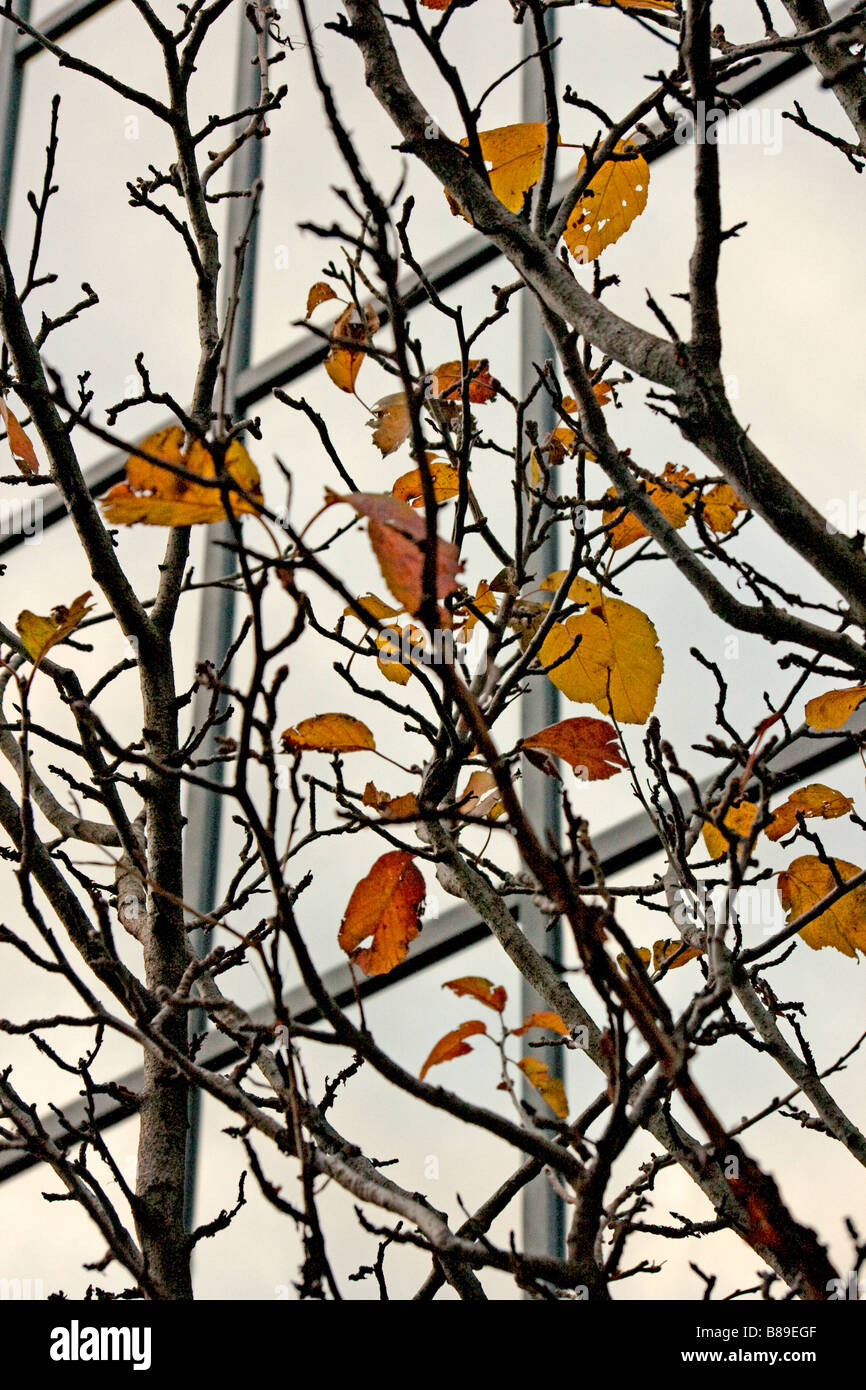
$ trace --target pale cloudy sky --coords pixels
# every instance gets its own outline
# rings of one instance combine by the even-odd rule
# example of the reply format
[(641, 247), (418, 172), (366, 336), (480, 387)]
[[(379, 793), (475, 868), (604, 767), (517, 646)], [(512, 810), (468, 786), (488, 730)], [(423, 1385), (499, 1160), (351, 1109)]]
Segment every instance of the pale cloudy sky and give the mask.
[[(769, 156), (761, 145), (729, 145), (723, 152), (725, 221), (749, 227), (725, 248), (722, 277), (726, 370), (740, 415), (756, 440), (822, 511), (861, 484), (864, 431), (863, 277), (854, 272), (860, 253), (863, 188), (842, 158), (775, 116), (798, 98), (814, 118), (845, 135), (836, 107), (810, 71), (763, 99), (767, 128), (782, 132), (781, 148)], [(19, 276), (25, 263), (31, 219), (23, 195), (39, 183), (52, 93), (61, 92), (60, 192), (45, 240), (45, 263), (61, 277), (43, 300), (50, 311), (70, 303), (84, 279), (100, 292), (101, 305), (52, 341), (48, 357), (70, 380), (86, 365), (100, 406), (126, 393), (136, 352), (144, 351), (154, 379), (182, 398), (190, 391), (196, 356), (189, 264), (163, 223), (128, 206), (124, 182), (167, 158), (166, 138), (146, 114), (41, 55), (26, 70), (9, 250)], [(304, 46), (300, 44), (275, 71), (290, 93), (265, 146), (265, 192), (258, 248), (254, 357), (259, 360), (294, 340), (309, 285), (339, 247), (298, 231), (301, 220), (328, 222), (340, 212), (331, 188), (347, 177), (325, 132)], [(342, 1094), (334, 1119), (346, 1134), (400, 1161), (393, 1174), (409, 1189), (425, 1187), (452, 1216), (483, 1199), (514, 1164), (502, 1146), (422, 1108), (367, 1072)], [(666, 566), (634, 569), (623, 592), (653, 615), (667, 659), (657, 713), (682, 754), (712, 725), (711, 683), (686, 655), (692, 642), (727, 666), (735, 717), (754, 721), (757, 692), (785, 688), (769, 654), (745, 636), (732, 659), (725, 630)], [(690, 158), (687, 149), (654, 165), (647, 210), (604, 263), (622, 282), (608, 300), (616, 310), (654, 328), (645, 304), (647, 288), (681, 324), (690, 240)], [(89, 1282), (80, 1264), (102, 1252), (72, 1204), (45, 1206), (40, 1195), (54, 1180), (33, 1171), (0, 1188), (4, 1216), (0, 1277), (35, 1277), (75, 1295)], [(841, 1221), (862, 1206), (862, 1176), (847, 1154), (819, 1135), (776, 1119), (751, 1138), (754, 1153), (780, 1176), (796, 1215), (820, 1226), (842, 1264), (849, 1255)], [(622, 16), (586, 8), (570, 17), (560, 65), (561, 79), (618, 114), (635, 102), (646, 74), (668, 60), (657, 42)], [(298, 1263), (293, 1231), (254, 1195), (231, 1231), (198, 1249), (199, 1296), (273, 1298), (291, 1284)], [(381, 1043), (416, 1068), (437, 1036), (467, 1016), (439, 987), (455, 974), (485, 974), (518, 991), (496, 948), (483, 943), (370, 1001), (367, 1017)], [(800, 948), (777, 978), (780, 991), (809, 1005), (817, 1059), (828, 1063), (858, 1036), (863, 1012), (862, 973), (849, 961)], [(402, 172), (393, 129), (364, 87), (353, 47), (320, 26), (315, 41), (343, 115), (372, 174), (389, 190)], [(42, 612), (89, 587), (90, 578), (69, 526), (9, 555), (0, 595), (7, 624), (23, 605)], [(303, 863), (319, 871), (300, 918), (322, 968), (339, 962), (336, 929), (351, 888), (379, 850), (357, 836), (335, 851), (328, 840)], [(312, 515), (332, 477), (304, 423), (273, 401), (260, 407), (265, 437), (256, 454), (269, 500), (281, 495), (274, 453), (294, 470), (296, 517)], [(64, 42), (147, 89), (161, 90), (160, 60), (132, 4), (119, 1)], [(520, 31), (508, 21), (506, 0), (479, 0), (453, 28), (454, 57), (468, 62), (473, 94), (519, 57)], [(731, 1122), (766, 1103), (787, 1080), (726, 1041), (700, 1060), (698, 1074)], [(320, 371), (302, 389), (328, 420), (362, 487), (386, 488), (408, 464), (379, 459), (357, 402), (341, 398)], [(696, 461), (674, 430), (642, 408), (643, 390), (632, 385), (611, 424), (618, 442), (649, 468)], [(344, 688), (317, 643), (306, 638), (296, 651), (282, 707), (286, 723), (344, 702)], [(199, 1215), (207, 1220), (231, 1200), (242, 1157), (221, 1131), (227, 1116), (207, 1103)], [(428, 258), (467, 235), (431, 176), (410, 169), (417, 255)], [(334, 1260), (346, 1297), (376, 1296), (369, 1283), (346, 1284), (346, 1274), (375, 1256), (375, 1243), (360, 1231), (349, 1198), (328, 1191)], [(239, 4), (218, 27), (200, 67), (197, 101), (202, 118), (231, 98)], [(3, 1012), (47, 1012), (65, 997), (9, 960), (0, 990)], [(688, 1253), (730, 1286), (753, 1282), (754, 1259), (738, 1240), (725, 1234)], [(4, 1039), (3, 1050), (25, 1095), (62, 1099), (54, 1068), (23, 1041)], [(619, 1297), (695, 1297), (697, 1284), (678, 1245), (658, 1277), (624, 1283)], [(780, 542), (753, 521), (744, 542), (781, 583), (825, 596), (791, 564)], [(163, 537), (139, 529), (121, 538), (122, 554), (141, 593), (152, 592)], [(482, 1046), (442, 1080), (488, 1105), (497, 1105), (493, 1059)], [(604, 829), (635, 810), (624, 778), (582, 791), (593, 831)], [(422, 54), (406, 45), (406, 68), (446, 132), (456, 132), (456, 117)], [(482, 344), (497, 376), (517, 389), (519, 344), (510, 320), (489, 333)], [(494, 525), (509, 526), (499, 460), (488, 454), (475, 467), (476, 488)], [(501, 263), (475, 275), (449, 297), (480, 318), (504, 275)], [(674, 1170), (658, 1187), (660, 1209), (706, 1216), (705, 1203), (691, 1183)], [(110, 623), (95, 630), (95, 652), (74, 658), (85, 682), (124, 652), (119, 631)], [(428, 309), (413, 320), (431, 363), (456, 355), (450, 330)], [(99, 710), (120, 738), (131, 736), (136, 704), (120, 681)], [(488, 128), (520, 119), (517, 78), (497, 89), (483, 111)], [(391, 1262), (394, 1296), (409, 1295), (425, 1275), (425, 1257), (406, 1250)], [(177, 646), (183, 677), (191, 676), (198, 615), (191, 601), (180, 612)], [(731, 0), (714, 8), (735, 42), (758, 36), (749, 8)], [(344, 559), (359, 592), (378, 583), (363, 540), (357, 537)], [(598, 1089), (594, 1069), (575, 1055), (567, 1079), (578, 1110)], [(857, 1066), (833, 1082), (838, 1098), (865, 1122)], [(659, 935), (657, 919), (634, 908), (623, 917), (639, 945)], [(399, 791), (399, 776), (361, 754), (352, 772)], [(838, 822), (827, 837), (833, 852), (858, 861), (857, 833)], [(830, 778), (841, 791), (863, 795), (863, 768), (851, 762)], [(112, 1039), (105, 1048), (105, 1072), (135, 1065), (134, 1049)], [(578, 141), (595, 133), (591, 119), (568, 108), (563, 138)], [(251, 970), (234, 983), (240, 1000), (254, 1004), (262, 998), (262, 983)], [(221, 852), (223, 883), (237, 862), (238, 838), (230, 827)], [(123, 1162), (134, 1162), (134, 1126), (112, 1132)], [(34, 716), (59, 721), (55, 702), (36, 683)], [(3, 917), (20, 927), (14, 883), (6, 871)], [(370, 402), (390, 387), (369, 365), (361, 394)], [(307, 1062), (313, 1081), (335, 1068), (335, 1058), (310, 1052)], [(619, 1174), (625, 1179), (650, 1146), (635, 1141)], [(311, 585), (325, 619), (336, 619), (341, 605)], [(485, 419), (491, 432), (508, 429), (506, 412), (494, 404)], [(685, 970), (668, 982), (673, 1004), (686, 1000)], [(367, 722), (393, 744), (394, 732), (373, 706)], [(103, 447), (82, 436), (82, 458), (95, 461)], [(273, 622), (284, 621), (282, 594), (268, 598)], [(286, 32), (301, 36), (293, 7), (284, 7)], [(508, 1297), (508, 1284), (491, 1275), (490, 1294)], [(315, 12), (328, 19), (338, 6), (320, 0)], [(448, 910), (448, 897), (433, 890), (433, 909)], [(261, 908), (254, 904), (240, 925), (253, 925)], [(656, 864), (633, 870), (645, 882)], [(136, 434), (153, 421), (142, 411)]]

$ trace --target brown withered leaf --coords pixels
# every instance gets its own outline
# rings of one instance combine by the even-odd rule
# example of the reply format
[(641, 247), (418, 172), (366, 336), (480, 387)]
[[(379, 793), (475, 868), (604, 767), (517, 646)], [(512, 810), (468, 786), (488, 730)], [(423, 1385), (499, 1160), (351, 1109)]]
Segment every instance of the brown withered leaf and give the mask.
[(372, 733), (363, 722), (353, 716), (342, 713), (328, 713), (303, 719), (298, 726), (287, 728), (281, 735), (284, 751), (313, 751), (345, 753), (355, 751), (375, 751), (375, 740)]
[(619, 748), (616, 731), (607, 721), (591, 717), (577, 717), (564, 720), (539, 731), (523, 740), (522, 747), (543, 750), (569, 763), (581, 779), (590, 781), (607, 779), (627, 766)]
[[(408, 852), (395, 850), (380, 856), (367, 875), (356, 884), (344, 915), (338, 937), (340, 947), (367, 976), (387, 974), (405, 959), (411, 942), (419, 934), (425, 891), (423, 877)], [(372, 937), (372, 944), (365, 947), (361, 944)]]
[(26, 475), (36, 475), (39, 471), (38, 459), (32, 444), (16, 417), (6, 404), (5, 397), (0, 394), (0, 415), (7, 433), (8, 444), (13, 458), (22, 473)]
[(306, 308), (305, 319), (309, 319), (314, 310), (321, 304), (338, 298), (332, 287), (325, 282), (320, 281), (313, 284), (308, 293)]
[(378, 811), (383, 819), (396, 819), (403, 820), (417, 815), (419, 810), (417, 798), (414, 793), (405, 793), (394, 797), (389, 794), (379, 790), (371, 780), (367, 782), (363, 795), (362, 804)]
[[(462, 398), (463, 378), (462, 364), (458, 361), (452, 361), (439, 365), (431, 374), (430, 394), (434, 397), (459, 403)], [(467, 360), (468, 398), (471, 403), (482, 404), (494, 399), (498, 388), (496, 381), (490, 376), (487, 359)]]
[(373, 440), (383, 457), (388, 456), (402, 445), (408, 437), (411, 429), (411, 416), (405, 392), (399, 392), (384, 397), (374, 404), (372, 408), (373, 418), (367, 423), (373, 430)]
[[(407, 504), (385, 494), (354, 493), (339, 496), (329, 494), (329, 504), (345, 502), (367, 518), (369, 538), (388, 589), (408, 613), (415, 615), (422, 602), (423, 592), (424, 546), (427, 534), (426, 520)], [(457, 546), (439, 537), (436, 551), (436, 598), (440, 600), (457, 590), (456, 575), (461, 567)], [(450, 624), (450, 615), (443, 611), (441, 617), (443, 624)]]

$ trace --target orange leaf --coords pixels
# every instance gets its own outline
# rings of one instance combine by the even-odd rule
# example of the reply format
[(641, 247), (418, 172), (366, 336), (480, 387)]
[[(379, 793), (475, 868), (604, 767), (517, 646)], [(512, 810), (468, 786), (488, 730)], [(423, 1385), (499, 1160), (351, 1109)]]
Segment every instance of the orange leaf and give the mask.
[[(462, 398), (462, 387), (463, 379), (462, 364), (458, 361), (453, 361), (439, 365), (432, 373), (430, 392), (433, 397), (459, 402)], [(475, 404), (486, 403), (494, 398), (498, 389), (496, 382), (489, 373), (487, 359), (467, 361), (468, 391), (468, 400)]]
[(474, 976), (466, 976), (445, 983), (443, 987), (451, 990), (458, 996), (468, 995), (497, 1012), (501, 1014), (507, 1001), (507, 993), (503, 986), (493, 986), (492, 982), (484, 977)]
[(456, 798), (461, 810), (464, 814), (476, 817), (497, 819), (504, 814), (504, 807), (495, 778), (490, 772), (480, 770), (471, 774), (461, 793)]
[[(676, 13), (676, 8), (674, 0), (595, 0), (599, 6), (611, 6), (622, 9), (650, 9), (672, 13)], [(426, 4), (428, 0), (421, 0)]]
[[(368, 518), (369, 538), (387, 586), (406, 611), (414, 615), (421, 605), (423, 594), (424, 545), (427, 537), (426, 521), (404, 502), (382, 494), (354, 493), (330, 498), (330, 502), (346, 502)], [(456, 574), (461, 567), (457, 547), (451, 542), (439, 538), (436, 550), (436, 597), (441, 600), (456, 590)]]
[(814, 730), (819, 731), (842, 728), (847, 722), (851, 715), (866, 698), (866, 684), (848, 689), (832, 691), (812, 699), (805, 706), (805, 720), (808, 726)]
[(562, 1036), (570, 1036), (570, 1032), (567, 1026), (557, 1013), (550, 1011), (540, 1011), (529, 1014), (519, 1028), (510, 1030), (514, 1036), (521, 1036), (532, 1028), (540, 1028), (555, 1032)]
[(430, 1069), (434, 1066), (470, 1053), (473, 1049), (464, 1041), (467, 1037), (478, 1034), (486, 1034), (486, 1026), (481, 1020), (470, 1020), (443, 1036), (434, 1046), (419, 1073), (419, 1077), (423, 1080)]
[(352, 751), (375, 750), (374, 736), (364, 723), (352, 716), (340, 713), (331, 713), (306, 718), (296, 727), (287, 728), (281, 735), (283, 746), (286, 751), (314, 751), (347, 753)]
[[(724, 818), (724, 825), (730, 830), (743, 837), (747, 837), (758, 812), (758, 806), (752, 801), (743, 801), (728, 810)], [(702, 828), (702, 835), (708, 852), (715, 861), (727, 855), (729, 848), (728, 841), (718, 827), (706, 822)]]
[(363, 348), (368, 344), (372, 335), (379, 328), (379, 319), (370, 306), (366, 307), (364, 321), (360, 318), (357, 308), (350, 304), (337, 320), (332, 330), (330, 349), (324, 365), (327, 373), (334, 384), (347, 393), (354, 393), (355, 383), (365, 355)]
[(311, 287), (308, 293), (305, 319), (309, 319), (312, 313), (321, 303), (337, 299), (337, 295), (330, 285), (325, 282), (316, 282)]
[[(449, 500), (458, 494), (460, 476), (459, 471), (443, 461), (431, 456), (428, 460), (428, 467), (433, 487), (433, 492), (437, 503)], [(392, 494), (396, 499), (407, 502), (415, 509), (422, 509), (424, 505), (424, 496), (421, 469), (415, 469), (404, 474), (395, 481), (392, 488)]]
[(604, 780), (614, 775), (627, 765), (620, 752), (615, 729), (606, 721), (590, 717), (577, 717), (567, 719), (543, 729), (523, 740), (523, 747), (541, 749), (569, 763), (582, 780)]
[[(637, 947), (636, 953), (644, 965), (648, 970), (651, 962), (651, 954), (649, 949), (645, 947)], [(622, 952), (617, 955), (617, 962), (624, 973), (628, 973), (631, 967), (631, 962), (625, 952)]]
[[(649, 167), (643, 155), (637, 153), (632, 160), (608, 159), (593, 176), (583, 197), (578, 200), (565, 229), (564, 240), (575, 259), (582, 264), (596, 260), (603, 250), (617, 241), (643, 211), (647, 202), (649, 179)], [(631, 141), (619, 141), (614, 149), (618, 155), (637, 148)], [(578, 169), (578, 179), (586, 168), (586, 158), (584, 154)]]
[(542, 1097), (559, 1118), (564, 1119), (568, 1116), (568, 1107), (563, 1082), (560, 1078), (551, 1075), (549, 1067), (537, 1058), (525, 1057), (519, 1061), (518, 1065), (531, 1085)]
[[(866, 953), (866, 884), (861, 884), (803, 928), (798, 934), (814, 950), (831, 947), (851, 958), (856, 958), (857, 952)], [(804, 855), (794, 860), (787, 870), (778, 876), (778, 892), (789, 923), (794, 922), (837, 888), (832, 871), (817, 855)], [(863, 871), (857, 866), (836, 858), (833, 862), (843, 883)]]
[(853, 809), (853, 799), (823, 784), (815, 783), (796, 790), (790, 794), (786, 802), (775, 810), (772, 822), (766, 829), (766, 836), (772, 841), (778, 840), (790, 832), (796, 825), (798, 815), (828, 819), (846, 815)]
[(396, 450), (407, 438), (411, 429), (411, 417), (406, 395), (403, 391), (384, 397), (372, 407), (373, 417), (367, 424), (373, 428), (373, 440), (384, 457)]
[(480, 581), (473, 598), (466, 603), (461, 604), (461, 610), (466, 612), (467, 616), (462, 628), (462, 637), (465, 642), (479, 620), (477, 614), (469, 609), (468, 602), (482, 614), (489, 615), (497, 611), (498, 605), (496, 595), (485, 581)]
[[(110, 524), (121, 525), (143, 524), (165, 526), (183, 526), (221, 522), (228, 516), (220, 489), (198, 484), (134, 454), (126, 462), (126, 481), (113, 486), (102, 500), (103, 515)], [(217, 477), (215, 461), (209, 449), (195, 439), (184, 452), (184, 431), (178, 426), (172, 426), (149, 437), (141, 446), (142, 451), (175, 467), (184, 469), (204, 480), (213, 480)], [(259, 473), (246, 450), (238, 441), (231, 441), (225, 453), (225, 473), (249, 496), (251, 501), (235, 492), (228, 493), (232, 514), (255, 513), (262, 500)]]
[(32, 444), (15, 416), (6, 404), (5, 398), (0, 394), (0, 414), (6, 429), (10, 451), (21, 472), (27, 475), (34, 475), (39, 473), (38, 460)]
[[(424, 879), (407, 851), (390, 851), (377, 859), (369, 872), (353, 889), (339, 932), (339, 945), (367, 976), (386, 974), (402, 962), (407, 955), (410, 942), (420, 933), (419, 917), (425, 898)], [(371, 936), (371, 946), (362, 947), (361, 943)]]
[(91, 591), (87, 591), (73, 600), (70, 606), (58, 605), (51, 610), (50, 616), (40, 616), (24, 609), (17, 618), (16, 629), (36, 668), (49, 650), (67, 637), (94, 607), (86, 602), (91, 596)]

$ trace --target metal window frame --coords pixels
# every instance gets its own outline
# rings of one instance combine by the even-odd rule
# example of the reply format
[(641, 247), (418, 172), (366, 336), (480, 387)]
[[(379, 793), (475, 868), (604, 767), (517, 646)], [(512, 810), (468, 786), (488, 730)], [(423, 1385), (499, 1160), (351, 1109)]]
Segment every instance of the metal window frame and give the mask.
[[(255, 244), (248, 255), (227, 398), (239, 416), (246, 416), (275, 389), (301, 380), (323, 362), (327, 346), (306, 336), (259, 362), (251, 360), (252, 326), (256, 295)], [(0, 227), (5, 227), (12, 188), (22, 82), (26, 64), (43, 49), (5, 19), (0, 54)], [(362, 980), (359, 993), (367, 998), (488, 937), (488, 928), (462, 903), (425, 927), (408, 960), (388, 976)], [(217, 794), (191, 787), (188, 798), (187, 868), (195, 901), (208, 905), (215, 898), (222, 800)], [(612, 874), (637, 865), (659, 848), (657, 833), (643, 812), (627, 818), (595, 838), (604, 872)], [(501, 253), (478, 234), (473, 233), (427, 263), (427, 277), (441, 293), (501, 258)], [(545, 1183), (534, 1183), (524, 1193), (523, 1234), (528, 1249), (555, 1254), (562, 1250), (562, 1207)], [(819, 741), (798, 739), (773, 764), (786, 786), (852, 756), (846, 738), (828, 737)], [(810, 66), (803, 52), (764, 56), (731, 90), (742, 105), (750, 104)], [(228, 649), (234, 617), (234, 592), (229, 589), (204, 590), (199, 611), (198, 659), (212, 658), (215, 648)], [(116, 0), (71, 0), (42, 20), (39, 31), (56, 42), (113, 4)], [(521, 376), (525, 387), (532, 380), (533, 364), (549, 356), (538, 319), (529, 309), (521, 319)], [(88, 1120), (79, 1098), (63, 1108), (68, 1129), (53, 1112), (40, 1117), (46, 1132), (63, 1148), (81, 1141), (76, 1129)], [(533, 729), (556, 718), (555, 697), (535, 683), (524, 703), (523, 722)], [(112, 452), (86, 471), (91, 492), (97, 496), (123, 476), (125, 455)], [(260, 170), (261, 142), (252, 141), (234, 156), (232, 186), (249, 187)], [(204, 1066), (216, 1071), (238, 1060), (237, 1051), (223, 1036), (211, 1032), (198, 1055)], [(528, 898), (518, 896), (508, 903), (528, 934), (549, 951), (554, 943), (545, 938), (544, 924)], [(346, 964), (323, 973), (323, 983), (339, 1004), (351, 1004), (357, 987)], [(251, 66), (243, 44), (245, 18), (241, 10), (236, 81), (237, 110), (250, 103)], [(97, 1098), (96, 1123), (102, 1131), (135, 1116), (120, 1101), (102, 1094)], [(538, 781), (528, 784), (528, 810), (537, 823), (555, 824), (554, 803)], [(191, 1106), (187, 1216), (192, 1221), (199, 1122), (197, 1096)], [(289, 990), (285, 1000), (290, 1015), (305, 1024), (317, 1020), (318, 1012), (305, 987)], [(204, 572), (214, 578), (225, 572), (229, 554), (216, 533), (208, 538)], [(0, 1152), (0, 1184), (40, 1162), (26, 1153)], [(538, 90), (524, 77), (523, 93), (524, 119), (537, 119)], [(410, 307), (425, 302), (425, 290), (412, 276), (400, 288)], [(243, 205), (233, 199), (229, 217), (228, 244), (234, 243), (242, 228)], [(46, 530), (67, 516), (63, 503), (51, 502), (43, 511), (43, 526)], [(138, 1068), (117, 1079), (117, 1085), (138, 1090), (142, 1075)], [(13, 551), (25, 538), (13, 535), (0, 537), (0, 555)], [(255, 1023), (271, 1023), (270, 1011), (264, 1006), (252, 1013)], [(27, 23), (31, 9), (30, 0), (19, 0), (17, 14)], [(672, 139), (651, 153), (656, 160), (676, 148)], [(851, 727), (866, 729), (866, 718), (854, 719)], [(524, 1004), (533, 1004), (531, 992), (525, 991)]]

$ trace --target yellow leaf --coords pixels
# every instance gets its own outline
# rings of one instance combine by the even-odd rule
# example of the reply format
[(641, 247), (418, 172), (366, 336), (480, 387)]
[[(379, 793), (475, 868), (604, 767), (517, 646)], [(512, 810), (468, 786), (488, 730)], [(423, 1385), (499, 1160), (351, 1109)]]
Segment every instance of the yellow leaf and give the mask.
[[(745, 800), (738, 805), (730, 807), (724, 818), (724, 825), (730, 830), (743, 837), (747, 837), (758, 812), (758, 806), (753, 802)], [(728, 854), (728, 842), (720, 829), (713, 824), (705, 823), (701, 830), (708, 853), (715, 861)]]
[[(564, 240), (574, 258), (582, 264), (596, 260), (603, 250), (617, 241), (646, 207), (649, 181), (649, 168), (645, 159), (638, 152), (632, 160), (608, 159), (593, 177), (585, 193), (574, 208), (565, 229)], [(619, 141), (615, 153), (621, 154), (638, 149), (631, 141)], [(586, 167), (586, 158), (584, 154), (578, 170), (579, 179)]]
[[(686, 469), (668, 463), (659, 479), (645, 484), (645, 493), (674, 529), (681, 529), (687, 522), (687, 505), (694, 497), (694, 491), (684, 494), (677, 489), (682, 489), (694, 480), (694, 474)], [(643, 523), (631, 512), (627, 511), (608, 533), (611, 549), (616, 551), (624, 548), (649, 534)], [(603, 513), (603, 523), (607, 526), (614, 522), (625, 504), (620, 503), (615, 489), (611, 489), (604, 495), (612, 501), (612, 507)]]
[(411, 417), (405, 392), (400, 392), (384, 397), (372, 407), (373, 418), (367, 423), (373, 430), (373, 440), (384, 457), (396, 450), (408, 437), (411, 427)]
[(831, 819), (846, 815), (853, 809), (853, 799), (823, 784), (813, 783), (792, 792), (784, 803), (775, 810), (772, 822), (766, 829), (766, 836), (772, 841), (778, 840), (795, 828), (798, 815)]
[[(449, 500), (458, 494), (460, 476), (459, 471), (443, 461), (431, 456), (428, 460), (428, 466), (433, 488), (434, 497), (437, 503)], [(391, 490), (392, 496), (399, 500), (407, 502), (416, 509), (424, 509), (424, 496), (421, 469), (414, 469), (402, 475), (395, 482)]]
[(312, 313), (321, 303), (337, 299), (337, 295), (330, 285), (325, 282), (316, 282), (311, 287), (308, 293), (305, 319), (309, 319)]
[[(798, 935), (815, 951), (829, 946), (856, 960), (857, 951), (866, 954), (866, 884), (861, 884), (803, 928)], [(798, 857), (778, 879), (778, 891), (790, 925), (837, 888), (831, 868), (814, 854)], [(844, 883), (862, 871), (859, 867), (836, 858), (833, 863)]]
[[(645, 723), (654, 707), (664, 664), (655, 628), (648, 616), (636, 607), (602, 593), (598, 586), (577, 579), (568, 591), (572, 599), (587, 606), (586, 612), (554, 625), (541, 647), (539, 658), (545, 668), (559, 662), (548, 674), (550, 680), (569, 699), (577, 703), (592, 703), (603, 713), (611, 713), (621, 723)], [(545, 580), (541, 588), (557, 589), (561, 573)], [(580, 645), (567, 657), (578, 638)]]
[(805, 721), (809, 727), (816, 731), (835, 730), (843, 727), (853, 713), (866, 698), (866, 684), (847, 689), (832, 691), (812, 699), (805, 706)]
[[(103, 515), (110, 525), (142, 524), (165, 526), (184, 526), (222, 522), (228, 513), (219, 488), (199, 484), (133, 454), (127, 461), (125, 482), (114, 485), (102, 500)], [(208, 448), (195, 439), (184, 451), (184, 431), (178, 426), (172, 426), (149, 437), (141, 446), (142, 451), (175, 467), (185, 469), (203, 480), (213, 480), (217, 477), (214, 459)], [(232, 514), (255, 513), (262, 500), (259, 472), (242, 444), (235, 440), (230, 443), (225, 454), (225, 473), (249, 496), (250, 500), (234, 492), (228, 493)]]
[[(425, 896), (424, 879), (407, 851), (391, 851), (378, 858), (369, 872), (354, 888), (339, 931), (339, 945), (368, 977), (388, 973), (405, 959), (411, 942), (420, 932), (420, 916)], [(365, 948), (360, 944), (371, 937), (373, 943)]]
[[(357, 600), (358, 606), (362, 608), (374, 622), (381, 622), (388, 618), (396, 616), (403, 610), (392, 607), (372, 593), (368, 593)], [(353, 617), (361, 621), (354, 608), (347, 606), (343, 611), (344, 616)]]
[[(648, 970), (651, 962), (651, 954), (649, 949), (645, 947), (637, 947), (635, 952)], [(622, 952), (617, 955), (617, 962), (624, 973), (627, 973), (631, 967), (631, 962), (625, 952)]]
[(653, 969), (656, 973), (665, 962), (673, 962), (667, 966), (669, 970), (678, 968), (702, 954), (699, 948), (686, 946), (680, 939), (666, 939), (657, 941), (653, 944)]
[(519, 1061), (518, 1065), (531, 1085), (542, 1097), (559, 1118), (564, 1119), (568, 1116), (568, 1107), (563, 1082), (560, 1078), (552, 1076), (547, 1065), (537, 1058), (525, 1057)]
[[(515, 213), (522, 209), (526, 193), (537, 181), (541, 175), (546, 138), (546, 127), (544, 121), (511, 125), (478, 133), (478, 139), (485, 162), (490, 172), (490, 183), (492, 191), (509, 210)], [(461, 213), (458, 204), (447, 194), (452, 212)], [(468, 146), (468, 140), (464, 139), (460, 144), (465, 150)]]
[(36, 668), (51, 648), (66, 638), (80, 623), (93, 606), (87, 603), (92, 591), (88, 591), (73, 600), (70, 606), (59, 605), (52, 609), (50, 616), (40, 616), (23, 609), (16, 622), (16, 629)]
[(703, 495), (702, 508), (703, 519), (711, 530), (717, 534), (726, 534), (731, 531), (737, 514), (749, 510), (727, 483), (719, 483)]
[[(471, 603), (473, 608), (477, 609), (479, 613), (486, 615), (496, 613), (498, 606), (496, 595), (485, 581), (480, 581)], [(461, 604), (461, 610), (466, 612), (467, 616), (462, 629), (462, 637), (465, 642), (479, 620), (475, 612), (470, 611), (467, 603)]]
[(374, 736), (364, 723), (352, 716), (340, 713), (329, 713), (311, 717), (301, 721), (297, 727), (286, 728), (281, 735), (283, 746), (286, 751), (315, 751), (344, 753), (354, 751), (375, 751)]
[(380, 670), (387, 680), (404, 686), (410, 678), (411, 674), (410, 668), (401, 662), (401, 648), (393, 638), (384, 633), (379, 633), (375, 638), (378, 651), (377, 659)]
[(422, 1081), (431, 1067), (470, 1053), (473, 1049), (464, 1041), (467, 1037), (479, 1034), (486, 1034), (486, 1026), (481, 1020), (471, 1020), (461, 1024), (458, 1028), (446, 1034), (435, 1044), (420, 1071), (419, 1077)]
[(336, 321), (332, 330), (330, 350), (324, 364), (327, 374), (338, 388), (348, 393), (354, 393), (356, 380), (366, 354), (364, 349), (379, 326), (379, 319), (371, 307), (367, 306), (362, 320), (356, 307), (350, 304)]

